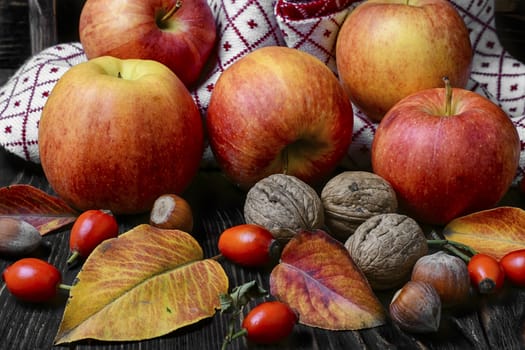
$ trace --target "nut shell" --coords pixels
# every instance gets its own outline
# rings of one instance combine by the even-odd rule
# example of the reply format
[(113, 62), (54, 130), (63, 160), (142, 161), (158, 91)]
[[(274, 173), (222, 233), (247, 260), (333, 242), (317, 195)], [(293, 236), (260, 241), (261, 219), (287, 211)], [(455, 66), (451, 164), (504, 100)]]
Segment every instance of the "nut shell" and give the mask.
[(324, 224), (324, 212), (321, 200), (316, 191), (310, 186), (296, 177), (283, 174), (273, 174), (259, 181), (248, 191), (244, 206), (244, 215), (246, 223), (258, 224), (268, 229), (278, 240), (290, 240), (299, 230), (321, 228)]
[(191, 233), (193, 229), (193, 219), (192, 210), (188, 202), (180, 196), (173, 194), (165, 194), (158, 197), (155, 201), (151, 210), (149, 222), (153, 226), (165, 229), (178, 229), (188, 233)]
[(0, 218), (0, 254), (2, 255), (15, 256), (26, 255), (36, 250), (41, 245), (41, 235), (37, 229), (28, 222), (12, 218), (7, 217), (3, 218)]
[(388, 213), (395, 213), (398, 208), (398, 204), (394, 190), (387, 181), (374, 173), (362, 171), (347, 171), (339, 174), (328, 181), (323, 188), (321, 194), (321, 198), (325, 212), (325, 223), (329, 229), (330, 233), (339, 240), (344, 241), (352, 234), (354, 233), (358, 226), (371, 217), (379, 214)]
[(453, 306), (465, 302), (470, 294), (470, 279), (467, 266), (464, 261), (460, 258), (442, 251), (439, 251), (435, 253), (421, 257), (414, 266), (412, 272), (411, 279), (415, 281), (422, 281), (432, 284), (440, 296), (443, 306)]
[(353, 235), (348, 238), (345, 245), (355, 263), (360, 267), (374, 290), (383, 290), (398, 287), (409, 279), (412, 268), (418, 259), (428, 253), (428, 246), (425, 235), (416, 221), (405, 215), (392, 213), (388, 214), (380, 214), (372, 217), (359, 226)]
[(390, 315), (396, 324), (402, 329), (409, 332), (418, 333), (436, 332), (439, 327), (441, 316), (441, 302), (438, 293), (431, 284), (419, 281), (408, 281), (402, 288), (395, 293), (389, 307)]

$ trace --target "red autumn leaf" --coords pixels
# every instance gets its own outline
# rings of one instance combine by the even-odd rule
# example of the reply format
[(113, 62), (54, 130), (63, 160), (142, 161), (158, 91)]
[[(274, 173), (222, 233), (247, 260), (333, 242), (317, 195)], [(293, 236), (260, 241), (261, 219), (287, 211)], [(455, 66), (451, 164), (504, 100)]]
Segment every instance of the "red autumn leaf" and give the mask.
[(55, 339), (56, 344), (68, 343), (84, 339), (95, 339), (107, 341), (131, 341), (148, 339), (164, 335), (182, 327), (214, 315), (220, 304), (220, 295), (228, 291), (228, 278), (220, 263), (212, 259), (203, 259), (203, 251), (199, 244), (190, 234), (177, 230), (160, 229), (146, 224), (142, 224), (122, 234), (117, 238), (109, 239), (100, 244), (89, 256), (77, 276), (77, 281), (72, 287), (60, 326)]
[(63, 227), (75, 221), (78, 213), (58, 197), (52, 196), (41, 190), (33, 186), (29, 185), (20, 184), (0, 188), (0, 216), (15, 218), (28, 222), (38, 229), (41, 235), (43, 235)]
[(299, 315), (299, 322), (306, 325), (331, 330), (355, 330), (374, 327), (385, 323), (385, 312), (381, 304), (375, 295), (363, 274), (352, 260), (348, 252), (343, 245), (321, 230), (299, 232), (286, 246), (282, 253), (280, 262), (271, 273), (270, 280), (270, 293), (280, 300), (289, 304)]
[(457, 218), (453, 220), (444, 227), (443, 234), (447, 240), (456, 241), (471, 247), (478, 252), (490, 255), (498, 259), (510, 251), (525, 248), (525, 210), (515, 207), (499, 207), (497, 208), (481, 211)]

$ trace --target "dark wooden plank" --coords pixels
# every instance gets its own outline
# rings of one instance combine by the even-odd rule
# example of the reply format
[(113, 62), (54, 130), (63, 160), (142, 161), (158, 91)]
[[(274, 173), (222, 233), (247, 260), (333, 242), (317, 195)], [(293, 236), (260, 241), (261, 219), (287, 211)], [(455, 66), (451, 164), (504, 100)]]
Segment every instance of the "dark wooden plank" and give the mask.
[(57, 33), (59, 42), (66, 42), (77, 41), (79, 40), (78, 29), (79, 19), (82, 8), (86, 0), (56, 0), (56, 15), (59, 20), (57, 22)]
[(55, 0), (29, 0), (28, 12), (29, 16), (29, 23), (31, 43), (31, 54), (34, 55), (51, 46), (57, 44), (57, 36), (56, 9)]
[(15, 68), (22, 64), (24, 60), (30, 56), (31, 52), (29, 29), (28, 6), (27, 0), (0, 0), (0, 68)]
[(0, 86), (1, 86), (15, 73), (16, 69), (14, 68), (7, 69), (1, 68), (0, 69)]
[[(525, 1), (520, 0), (516, 1), (511, 1), (501, 0), (500, 6), (503, 11), (496, 11), (495, 17), (497, 33), (502, 45), (506, 48), (508, 52), (521, 61), (525, 63)], [(498, 5), (496, 3), (496, 9), (498, 9)]]

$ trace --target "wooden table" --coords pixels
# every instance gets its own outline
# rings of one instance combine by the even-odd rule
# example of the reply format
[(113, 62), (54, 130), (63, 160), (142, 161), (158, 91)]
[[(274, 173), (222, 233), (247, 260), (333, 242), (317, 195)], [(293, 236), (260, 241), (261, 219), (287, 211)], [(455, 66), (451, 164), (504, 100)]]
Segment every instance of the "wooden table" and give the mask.
[[(523, 322), (525, 318), (525, 289), (507, 288), (504, 292), (492, 297), (474, 298), (470, 304), (444, 312), (441, 328), (437, 334), (413, 335), (402, 332), (392, 324), (361, 331), (329, 331), (298, 325), (293, 334), (285, 343), (280, 345), (279, 349), (387, 349), (391, 348), (418, 349), (519, 349), (524, 347), (525, 331)], [(225, 228), (243, 222), (242, 209), (245, 194), (231, 185), (218, 171), (203, 171), (199, 173), (194, 182), (184, 194), (194, 209), (196, 220), (194, 234), (201, 244), (207, 258), (217, 254), (217, 237)], [(59, 325), (67, 297), (64, 293), (50, 303), (36, 305), (19, 302), (2, 286), (0, 293), (0, 349), (48, 349), (52, 347), (54, 337)], [(219, 349), (227, 328), (228, 317), (217, 313), (214, 317), (159, 338), (140, 342), (120, 343), (116, 344), (91, 341), (74, 344), (73, 349)], [(30, 184), (52, 194), (52, 190), (46, 180), (40, 167), (20, 160), (0, 149), (0, 187), (16, 184)], [(64, 283), (71, 284), (81, 266), (67, 268), (66, 260), (69, 254), (68, 242), (69, 232), (67, 228), (44, 236), (44, 246), (34, 255), (52, 263), (62, 271)], [(230, 279), (230, 287), (254, 280), (267, 289), (269, 271), (251, 270), (238, 267), (226, 261), (221, 261)], [(121, 233), (140, 223), (147, 221), (147, 214), (118, 218)], [(501, 204), (513, 204), (525, 207), (524, 198), (513, 187)], [(247, 346), (241, 339), (232, 344), (231, 349), (243, 349)], [(393, 293), (383, 293), (378, 295), (386, 306)], [(0, 258), (0, 270), (15, 260), (8, 258)]]

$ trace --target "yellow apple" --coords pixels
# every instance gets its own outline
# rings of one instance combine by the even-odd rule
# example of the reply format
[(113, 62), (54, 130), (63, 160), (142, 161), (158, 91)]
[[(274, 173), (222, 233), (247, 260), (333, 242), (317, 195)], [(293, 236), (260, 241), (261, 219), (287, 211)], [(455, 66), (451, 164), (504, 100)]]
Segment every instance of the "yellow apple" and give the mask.
[(345, 20), (338, 35), (336, 46), (336, 61), (340, 78), (353, 103), (372, 120), (379, 121), (390, 108), (401, 99), (417, 91), (442, 86), (442, 77), (447, 76), (454, 87), (464, 88), (469, 78), (472, 59), (472, 50), (467, 27), (455, 8), (448, 0), (367, 0), (356, 7)]

